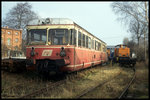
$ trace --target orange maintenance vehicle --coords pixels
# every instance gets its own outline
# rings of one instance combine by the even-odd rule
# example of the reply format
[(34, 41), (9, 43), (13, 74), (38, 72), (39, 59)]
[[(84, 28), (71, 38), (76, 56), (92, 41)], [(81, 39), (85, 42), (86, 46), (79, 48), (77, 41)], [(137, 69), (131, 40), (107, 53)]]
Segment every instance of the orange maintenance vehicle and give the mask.
[(125, 45), (119, 44), (121, 45), (117, 45), (115, 46), (114, 55), (113, 62), (118, 63), (121, 65), (130, 65), (134, 66), (136, 63), (136, 58), (134, 58), (130, 57), (130, 48), (129, 48)]

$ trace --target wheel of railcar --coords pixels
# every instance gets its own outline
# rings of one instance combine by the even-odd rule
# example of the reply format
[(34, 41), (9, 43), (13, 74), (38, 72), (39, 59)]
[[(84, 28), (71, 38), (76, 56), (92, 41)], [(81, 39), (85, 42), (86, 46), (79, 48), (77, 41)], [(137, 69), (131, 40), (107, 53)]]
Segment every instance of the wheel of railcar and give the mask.
[(46, 69), (48, 65), (48, 62), (44, 61), (38, 61), (37, 64), (37, 73), (38, 73), (40, 77), (45, 79), (47, 75)]
[(42, 69), (47, 70), (48, 68), (48, 63), (49, 63), (46, 59), (46, 62), (45, 60), (43, 66), (44, 68)]
[(55, 65), (50, 65), (50, 70), (49, 74), (51, 75), (55, 75), (59, 73), (58, 71), (58, 67)]
[(43, 62), (41, 61), (40, 60), (37, 64), (37, 70), (38, 74), (42, 74), (42, 72)]
[(49, 74), (48, 65), (49, 67), (49, 61), (47, 60), (45, 61), (44, 62), (43, 67), (42, 71), (43, 69), (43, 76), (46, 78), (48, 78)]

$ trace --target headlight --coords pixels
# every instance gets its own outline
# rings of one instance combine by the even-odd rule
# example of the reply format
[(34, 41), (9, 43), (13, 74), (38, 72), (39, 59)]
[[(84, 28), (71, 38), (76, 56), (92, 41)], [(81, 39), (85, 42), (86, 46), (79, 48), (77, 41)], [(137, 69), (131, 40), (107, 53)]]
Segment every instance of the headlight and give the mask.
[(62, 57), (66, 56), (66, 54), (63, 46), (61, 49), (60, 56)]
[(35, 55), (34, 48), (33, 46), (30, 53), (31, 56), (34, 56)]

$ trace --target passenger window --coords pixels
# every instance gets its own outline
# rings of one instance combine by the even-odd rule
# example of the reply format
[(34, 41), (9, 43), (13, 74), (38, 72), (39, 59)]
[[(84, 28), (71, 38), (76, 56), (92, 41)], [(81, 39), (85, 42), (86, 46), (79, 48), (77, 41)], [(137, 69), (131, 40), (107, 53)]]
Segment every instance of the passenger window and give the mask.
[(74, 30), (74, 45), (76, 45), (76, 30)]
[(81, 45), (83, 48), (83, 34), (81, 32)]
[(81, 46), (81, 32), (78, 32), (78, 46)]
[(98, 43), (99, 51), (101, 51), (101, 45), (102, 44)]
[(97, 40), (96, 42), (96, 50), (98, 50), (99, 49)]
[(89, 36), (88, 46), (89, 50), (91, 47), (91, 38)]
[(95, 41), (95, 51), (96, 49), (96, 39)]
[(86, 48), (88, 48), (88, 36), (86, 36)]
[(106, 52), (105, 50), (106, 48), (103, 44), (103, 51)]
[(83, 40), (82, 38), (83, 42), (83, 47), (85, 47), (85, 35), (83, 33)]
[(73, 45), (73, 29), (71, 29), (70, 32), (70, 45)]
[(92, 49), (94, 49), (94, 40), (92, 38)]

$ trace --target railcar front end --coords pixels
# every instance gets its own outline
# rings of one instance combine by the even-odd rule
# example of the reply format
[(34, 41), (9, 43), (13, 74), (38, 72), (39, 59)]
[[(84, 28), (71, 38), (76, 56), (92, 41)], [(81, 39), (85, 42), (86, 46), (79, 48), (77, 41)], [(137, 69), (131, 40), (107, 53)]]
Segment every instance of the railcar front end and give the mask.
[(61, 19), (58, 18), (54, 19), (47, 19), (44, 21), (39, 20), (38, 23), (35, 23), (27, 26), (27, 43), (26, 50), (27, 60), (27, 64), (26, 66), (28, 70), (37, 70), (39, 74), (40, 73), (58, 72), (69, 72), (76, 71), (82, 69), (99, 64), (101, 64), (107, 62), (106, 43), (102, 41), (81, 27), (72, 21), (67, 19)]

